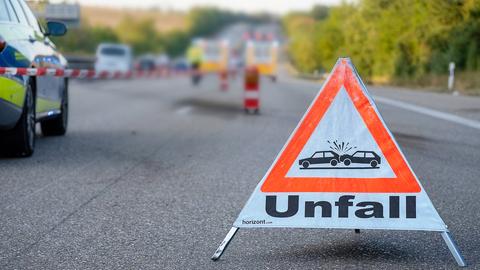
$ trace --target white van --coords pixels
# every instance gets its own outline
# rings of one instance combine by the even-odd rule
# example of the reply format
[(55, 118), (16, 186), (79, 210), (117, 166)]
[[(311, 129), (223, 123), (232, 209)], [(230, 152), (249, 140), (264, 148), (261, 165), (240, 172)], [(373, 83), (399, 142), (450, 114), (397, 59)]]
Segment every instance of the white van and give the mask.
[(106, 71), (113, 72), (127, 72), (132, 70), (133, 64), (133, 58), (131, 48), (127, 45), (121, 44), (117, 44), (103, 43), (98, 46), (96, 54), (95, 70), (98, 72)]

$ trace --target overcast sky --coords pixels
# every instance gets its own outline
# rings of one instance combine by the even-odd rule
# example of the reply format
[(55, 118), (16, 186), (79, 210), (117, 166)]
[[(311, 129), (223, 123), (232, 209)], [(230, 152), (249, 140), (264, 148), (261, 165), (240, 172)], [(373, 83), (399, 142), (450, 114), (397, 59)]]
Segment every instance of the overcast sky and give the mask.
[[(83, 4), (105, 6), (130, 7), (139, 7), (146, 8), (154, 6), (167, 9), (186, 10), (193, 6), (204, 5), (212, 5), (224, 8), (252, 12), (266, 11), (281, 14), (294, 10), (307, 10), (316, 4), (323, 4), (327, 5), (338, 4), (342, 0), (78, 0), (74, 1)], [(59, 1), (51, 1), (55, 3)]]

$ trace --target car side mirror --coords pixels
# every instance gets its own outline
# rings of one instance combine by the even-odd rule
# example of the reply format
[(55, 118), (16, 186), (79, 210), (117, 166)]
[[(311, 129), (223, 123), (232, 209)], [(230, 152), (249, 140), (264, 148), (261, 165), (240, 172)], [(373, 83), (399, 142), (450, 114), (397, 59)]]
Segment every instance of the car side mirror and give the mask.
[(45, 36), (62, 36), (66, 34), (67, 30), (67, 28), (65, 24), (61, 22), (53, 21), (48, 21), (47, 24), (47, 30), (45, 34)]

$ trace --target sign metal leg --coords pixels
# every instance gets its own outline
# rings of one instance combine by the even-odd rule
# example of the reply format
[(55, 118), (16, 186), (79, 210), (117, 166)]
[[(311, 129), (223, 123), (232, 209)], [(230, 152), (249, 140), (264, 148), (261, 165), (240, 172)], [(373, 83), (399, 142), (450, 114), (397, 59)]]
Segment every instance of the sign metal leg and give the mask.
[(217, 249), (213, 255), (211, 259), (214, 261), (218, 260), (221, 256), (238, 230), (238, 228), (233, 226), (227, 234), (225, 238)]
[(441, 233), (443, 238), (449, 249), (456, 261), (459, 266), (464, 267), (466, 266), (466, 263), (458, 248), (453, 239), (448, 231)]

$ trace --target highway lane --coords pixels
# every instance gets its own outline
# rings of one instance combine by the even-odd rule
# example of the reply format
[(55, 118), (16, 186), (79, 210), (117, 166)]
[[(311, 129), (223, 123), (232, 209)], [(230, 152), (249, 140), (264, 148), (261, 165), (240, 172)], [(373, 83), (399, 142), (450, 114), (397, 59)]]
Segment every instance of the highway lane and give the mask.
[[(240, 80), (235, 81), (229, 92), (220, 93), (217, 78), (207, 78), (199, 88), (193, 88), (187, 79), (178, 78), (169, 80), (77, 81), (71, 84), (71, 121), (67, 137), (47, 138), (39, 137), (35, 155), (28, 159), (0, 159), (0, 269), (9, 269), (307, 269), (330, 268), (422, 269), (455, 268), (455, 264), (439, 234), (424, 232), (364, 231), (358, 235), (346, 230), (267, 229), (240, 230), (220, 261), (212, 262), (210, 257), (227, 232), (238, 213), (301, 117), (321, 85), (286, 78), (275, 84), (263, 79), (261, 116), (248, 116), (243, 113)], [(468, 263), (476, 269), (480, 263), (478, 166), (480, 139), (478, 130), (381, 103), (379, 108), (437, 209), (453, 233)], [(474, 120), (478, 118), (479, 98), (468, 98), (469, 102), (457, 102), (457, 97), (376, 88), (372, 91), (377, 95), (452, 113)]]

